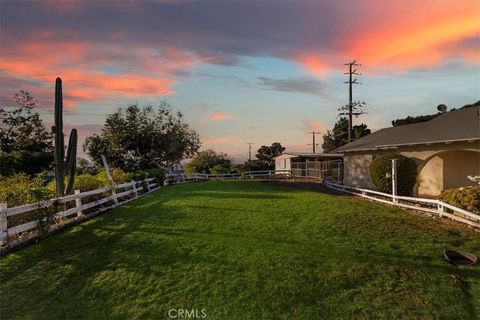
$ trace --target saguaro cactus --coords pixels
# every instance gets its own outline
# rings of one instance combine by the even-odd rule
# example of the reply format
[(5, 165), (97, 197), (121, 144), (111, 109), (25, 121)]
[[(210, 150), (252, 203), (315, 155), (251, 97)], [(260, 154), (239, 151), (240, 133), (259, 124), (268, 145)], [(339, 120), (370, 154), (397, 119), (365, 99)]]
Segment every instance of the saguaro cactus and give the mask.
[[(76, 166), (77, 133), (77, 129), (72, 129), (70, 134), (66, 159), (65, 156), (65, 150), (63, 130), (63, 107), (62, 82), (60, 78), (57, 78), (55, 88), (55, 107), (54, 124), (56, 125), (51, 128), (55, 136), (54, 154), (56, 189), (57, 197), (62, 197), (68, 194), (72, 193), (73, 189)], [(68, 175), (68, 182), (65, 188), (65, 176)]]

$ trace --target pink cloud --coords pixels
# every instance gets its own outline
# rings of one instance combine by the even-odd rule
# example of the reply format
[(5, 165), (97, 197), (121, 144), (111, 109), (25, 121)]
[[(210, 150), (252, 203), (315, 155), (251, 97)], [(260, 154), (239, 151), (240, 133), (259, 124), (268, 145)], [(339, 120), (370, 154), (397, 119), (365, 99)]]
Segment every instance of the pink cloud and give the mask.
[(350, 29), (348, 34), (335, 40), (333, 45), (322, 52), (319, 48), (303, 48), (299, 54), (293, 55), (291, 59), (298, 62), (313, 74), (322, 76), (331, 70), (344, 70), (343, 64), (349, 59), (357, 59), (370, 73), (380, 70), (403, 71), (418, 67), (435, 67), (452, 57), (460, 58), (469, 63), (478, 63), (478, 47), (476, 53), (471, 48), (454, 46), (454, 44), (476, 37), (480, 32), (480, 20), (478, 14), (478, 4), (474, 1), (449, 1), (443, 2), (432, 0), (426, 0), (419, 3), (415, 6), (415, 14), (412, 14), (412, 8), (402, 0), (392, 0), (382, 5), (373, 0), (363, 2), (358, 16), (364, 16), (368, 23), (361, 23)]
[(221, 121), (233, 119), (236, 117), (234, 115), (227, 113), (219, 112), (215, 112), (211, 114), (210, 119), (212, 121)]
[[(159, 50), (147, 50), (143, 48), (131, 48), (126, 54), (122, 48), (109, 45), (96, 45), (86, 42), (68, 42), (56, 40), (48, 30), (37, 32), (42, 41), (25, 44), (14, 44), (0, 51), (0, 62), (1, 88), (7, 87), (3, 83), (12, 79), (30, 81), (29, 88), (20, 88), (31, 92), (39, 101), (41, 105), (50, 105), (53, 94), (54, 81), (57, 76), (61, 77), (64, 83), (65, 107), (73, 107), (80, 102), (96, 102), (121, 97), (148, 97), (174, 94), (175, 74), (178, 70), (187, 69), (199, 62), (197, 58), (188, 53), (172, 47), (166, 47)], [(118, 61), (122, 67), (116, 75), (108, 71), (111, 66), (114, 70)], [(14, 92), (5, 92), (1, 89), (1, 96), (9, 96)]]
[(306, 120), (305, 123), (306, 129), (312, 131), (312, 130), (315, 131), (323, 133), (325, 133), (327, 130), (326, 126), (322, 123), (316, 121), (310, 120)]

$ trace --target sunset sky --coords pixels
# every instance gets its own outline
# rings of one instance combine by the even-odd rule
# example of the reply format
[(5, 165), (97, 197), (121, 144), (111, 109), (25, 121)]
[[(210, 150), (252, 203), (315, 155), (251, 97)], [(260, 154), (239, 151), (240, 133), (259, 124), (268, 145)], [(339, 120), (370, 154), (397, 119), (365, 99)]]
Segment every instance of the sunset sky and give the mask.
[(308, 130), (327, 131), (337, 120), (337, 108), (349, 102), (344, 63), (354, 59), (361, 63), (362, 84), (354, 88), (354, 98), (368, 103), (367, 113), (354, 121), (366, 123), (373, 131), (390, 125), (391, 120), (404, 116), (434, 113), (441, 102), (451, 108), (478, 101), (480, 96), (480, 0), (434, 0), (412, 1), (399, 0), (287, 1), (185, 1), (178, 0), (138, 1), (2, 1), (0, 5), (0, 106), (11, 106), (12, 96), (19, 89), (28, 90), (39, 102), (39, 110), (48, 127), (53, 119), (54, 80), (58, 75), (63, 79), (65, 107), (65, 131), (76, 126), (82, 139), (103, 127), (105, 115), (131, 103), (156, 105), (163, 99), (185, 114), (186, 119), (201, 135), (203, 147), (225, 152), (238, 160), (248, 156), (248, 141), (255, 142), (254, 148), (277, 141), (292, 151), (310, 151)]

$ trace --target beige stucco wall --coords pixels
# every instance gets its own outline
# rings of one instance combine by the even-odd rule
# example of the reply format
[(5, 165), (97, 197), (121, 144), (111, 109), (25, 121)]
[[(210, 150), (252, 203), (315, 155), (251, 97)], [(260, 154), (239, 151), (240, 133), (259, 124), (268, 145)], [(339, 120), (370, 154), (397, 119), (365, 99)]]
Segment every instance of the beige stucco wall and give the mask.
[(428, 158), (419, 168), (419, 172), (417, 177), (416, 194), (422, 197), (438, 196), (444, 189), (455, 188), (475, 184), (467, 178), (469, 176), (480, 175), (480, 151), (456, 150), (451, 150), (438, 153), (432, 157)]
[(473, 184), (466, 177), (470, 175), (480, 174), (480, 141), (473, 142), (457, 142), (426, 145), (404, 146), (395, 149), (374, 151), (354, 152), (345, 153), (344, 158), (344, 184), (375, 189), (370, 177), (369, 170), (369, 166), (373, 159), (384, 153), (392, 152), (399, 153), (414, 160), (417, 164), (419, 173), (414, 191), (416, 196), (436, 197), (443, 189)]
[(443, 189), (443, 159), (437, 155), (435, 155), (428, 160), (422, 168), (421, 168), (417, 177), (417, 183), (415, 187), (415, 195), (422, 197), (427, 197), (436, 195), (440, 194)]

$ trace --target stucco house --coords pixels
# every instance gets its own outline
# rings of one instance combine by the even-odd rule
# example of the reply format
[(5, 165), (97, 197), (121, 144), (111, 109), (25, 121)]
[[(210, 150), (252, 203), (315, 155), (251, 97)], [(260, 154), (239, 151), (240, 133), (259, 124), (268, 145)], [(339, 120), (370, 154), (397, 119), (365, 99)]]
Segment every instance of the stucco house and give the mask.
[(401, 154), (414, 160), (418, 164), (417, 175), (417, 180), (414, 190), (415, 196), (426, 197), (436, 197), (445, 189), (459, 187), (474, 184), (466, 177), (470, 175), (480, 175), (480, 106), (475, 106), (447, 112), (426, 122), (382, 129), (334, 150), (335, 153), (344, 153), (344, 184), (366, 188), (375, 189), (369, 173), (369, 166), (373, 159), (384, 153), (393, 152)]

